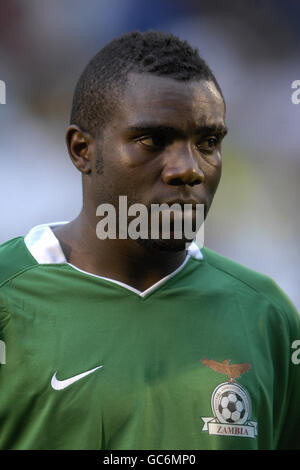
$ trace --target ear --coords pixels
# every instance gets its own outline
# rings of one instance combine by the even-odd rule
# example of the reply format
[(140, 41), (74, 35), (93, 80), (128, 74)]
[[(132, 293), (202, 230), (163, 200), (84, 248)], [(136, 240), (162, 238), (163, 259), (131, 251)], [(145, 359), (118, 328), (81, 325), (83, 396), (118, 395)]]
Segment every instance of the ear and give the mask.
[(95, 142), (93, 137), (88, 133), (81, 130), (79, 126), (75, 125), (70, 125), (67, 130), (66, 135), (66, 142), (69, 154), (74, 165), (81, 173), (86, 174), (90, 174), (91, 172), (93, 152)]

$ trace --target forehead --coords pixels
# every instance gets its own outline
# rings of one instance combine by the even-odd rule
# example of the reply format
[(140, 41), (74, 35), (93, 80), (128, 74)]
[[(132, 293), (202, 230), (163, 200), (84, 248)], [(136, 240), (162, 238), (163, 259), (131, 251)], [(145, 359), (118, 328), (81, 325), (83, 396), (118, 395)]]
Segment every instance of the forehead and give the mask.
[(179, 81), (171, 78), (158, 76), (151, 74), (130, 74), (122, 98), (122, 103), (119, 110), (117, 119), (124, 125), (133, 125), (139, 122), (149, 122), (160, 125), (166, 124), (171, 125), (185, 129), (199, 126), (224, 125), (225, 109), (223, 100), (213, 82), (204, 80), (198, 81)]

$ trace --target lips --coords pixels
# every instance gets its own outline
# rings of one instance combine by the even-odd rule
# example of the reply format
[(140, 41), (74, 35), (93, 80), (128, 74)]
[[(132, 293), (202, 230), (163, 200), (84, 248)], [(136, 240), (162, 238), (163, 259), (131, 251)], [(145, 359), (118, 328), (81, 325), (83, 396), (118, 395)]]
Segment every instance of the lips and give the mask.
[[(164, 204), (168, 204), (166, 205), (171, 206), (174, 204), (179, 204), (183, 209), (186, 204), (192, 205), (192, 208), (195, 209), (198, 204), (202, 204), (202, 203), (193, 199), (174, 199), (176, 200), (168, 201), (164, 201)], [(162, 204), (161, 202), (160, 204)]]

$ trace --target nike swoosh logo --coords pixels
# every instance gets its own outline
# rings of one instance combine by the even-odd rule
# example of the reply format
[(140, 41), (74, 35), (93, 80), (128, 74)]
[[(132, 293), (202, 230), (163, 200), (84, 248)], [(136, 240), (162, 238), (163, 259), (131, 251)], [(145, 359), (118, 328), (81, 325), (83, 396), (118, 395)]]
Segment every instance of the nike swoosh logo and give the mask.
[(64, 380), (58, 380), (56, 377), (56, 371), (51, 380), (51, 385), (54, 390), (61, 390), (69, 386), (75, 382), (88, 375), (92, 373), (98, 369), (103, 367), (102, 365), (95, 368), (82, 373)]

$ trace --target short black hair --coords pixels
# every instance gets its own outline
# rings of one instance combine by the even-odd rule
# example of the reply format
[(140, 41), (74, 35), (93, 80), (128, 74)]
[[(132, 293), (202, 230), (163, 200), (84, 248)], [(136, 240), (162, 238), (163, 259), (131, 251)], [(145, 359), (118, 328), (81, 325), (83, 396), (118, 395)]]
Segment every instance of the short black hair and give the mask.
[(183, 41), (174, 35), (151, 30), (146, 32), (135, 31), (127, 33), (113, 40), (100, 50), (90, 61), (79, 78), (74, 93), (70, 120), (70, 124), (76, 124), (84, 131), (94, 136), (98, 135), (108, 122), (119, 100), (126, 83), (128, 73), (149, 73), (161, 76), (167, 76), (181, 81), (196, 80), (202, 80), (213, 81), (224, 101), (222, 92), (214, 75), (206, 63), (200, 56), (198, 50), (191, 47), (187, 41)]

